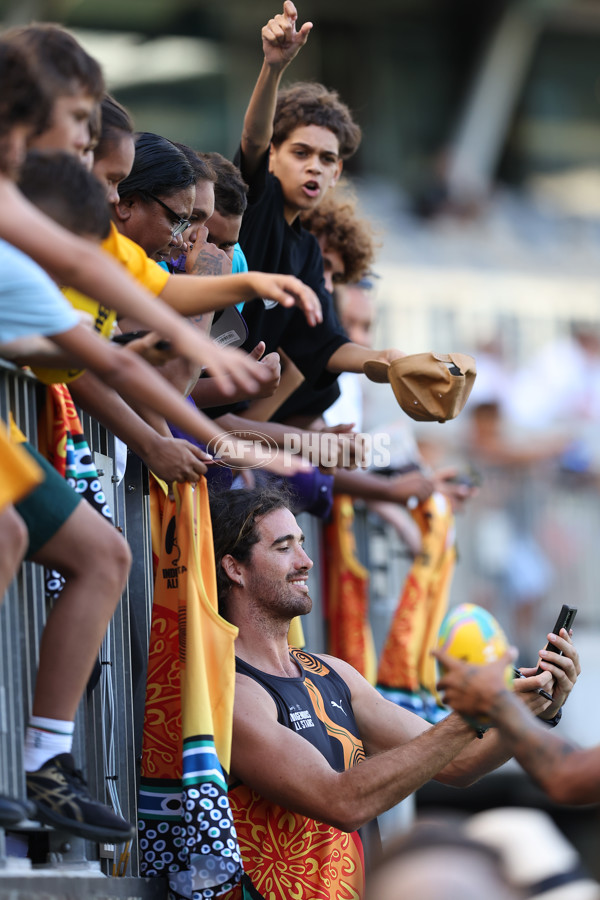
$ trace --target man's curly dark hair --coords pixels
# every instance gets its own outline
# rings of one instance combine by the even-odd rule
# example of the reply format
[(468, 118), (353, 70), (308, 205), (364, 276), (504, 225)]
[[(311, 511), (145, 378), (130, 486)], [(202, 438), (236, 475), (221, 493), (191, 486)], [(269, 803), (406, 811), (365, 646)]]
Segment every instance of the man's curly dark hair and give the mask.
[(252, 548), (259, 540), (256, 521), (277, 509), (290, 508), (291, 498), (285, 489), (279, 486), (275, 489), (265, 487), (249, 490), (241, 489), (216, 492), (210, 494), (210, 507), (214, 542), (219, 613), (227, 619), (227, 600), (231, 583), (221, 564), (224, 557), (230, 554), (239, 562), (246, 562), (250, 559)]

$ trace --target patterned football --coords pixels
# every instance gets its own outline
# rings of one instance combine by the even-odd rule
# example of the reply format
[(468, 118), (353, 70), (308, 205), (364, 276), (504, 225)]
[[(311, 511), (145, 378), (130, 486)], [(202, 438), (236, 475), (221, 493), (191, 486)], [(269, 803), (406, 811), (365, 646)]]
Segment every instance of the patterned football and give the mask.
[(438, 638), (438, 647), (456, 658), (475, 664), (484, 664), (492, 662), (501, 657), (508, 649), (509, 645), (502, 629), (493, 615), (480, 606), (470, 603), (464, 603), (455, 607), (448, 612), (441, 625)]
[[(491, 613), (476, 604), (464, 603), (453, 608), (448, 612), (441, 625), (438, 638), (438, 648), (458, 659), (477, 665), (481, 665), (493, 662), (503, 656), (509, 648), (509, 643), (500, 625)], [(505, 672), (505, 682), (509, 688), (513, 677), (513, 665), (508, 665)], [(480, 719), (475, 724), (480, 725), (488, 724), (489, 720)]]

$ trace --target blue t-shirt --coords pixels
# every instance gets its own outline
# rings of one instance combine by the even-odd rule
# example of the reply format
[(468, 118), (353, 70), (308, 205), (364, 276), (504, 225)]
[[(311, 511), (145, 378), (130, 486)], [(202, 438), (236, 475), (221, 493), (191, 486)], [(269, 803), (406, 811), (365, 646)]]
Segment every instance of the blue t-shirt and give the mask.
[[(234, 246), (232, 265), (232, 274), (248, 272), (248, 264), (244, 253), (238, 241)], [(237, 310), (241, 313), (244, 303), (243, 302), (235, 304)]]
[(54, 283), (46, 272), (29, 257), (7, 242), (0, 240), (0, 270), (2, 274), (0, 281), (0, 343), (5, 343), (24, 337), (37, 334), (47, 336), (67, 331), (79, 323), (79, 316)]
[(232, 274), (248, 271), (248, 264), (244, 253), (239, 243), (236, 243), (233, 249)]

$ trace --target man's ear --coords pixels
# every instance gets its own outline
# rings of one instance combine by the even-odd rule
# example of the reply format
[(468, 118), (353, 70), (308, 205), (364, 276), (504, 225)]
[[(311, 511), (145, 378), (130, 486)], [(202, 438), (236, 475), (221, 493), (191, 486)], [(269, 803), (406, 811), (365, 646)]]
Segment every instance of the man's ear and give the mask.
[(240, 564), (231, 554), (226, 554), (221, 561), (221, 566), (232, 583), (236, 584), (239, 586), (243, 586), (242, 566)]
[(114, 204), (114, 212), (117, 219), (122, 222), (129, 220), (132, 214), (135, 197), (129, 197), (124, 199), (120, 199), (118, 203)]

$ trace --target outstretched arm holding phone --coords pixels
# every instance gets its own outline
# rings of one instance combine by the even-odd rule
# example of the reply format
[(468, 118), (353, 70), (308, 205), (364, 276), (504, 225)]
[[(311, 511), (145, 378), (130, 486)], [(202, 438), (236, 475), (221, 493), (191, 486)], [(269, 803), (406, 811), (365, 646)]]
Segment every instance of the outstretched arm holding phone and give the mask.
[[(435, 654), (444, 667), (445, 672), (439, 684), (445, 702), (460, 714), (477, 717), (488, 715), (504, 739), (508, 742), (513, 755), (525, 770), (556, 803), (585, 804), (600, 801), (600, 747), (581, 749), (555, 732), (550, 732), (541, 718), (536, 718), (515, 693), (507, 689), (504, 680), (504, 670), (511, 660), (512, 652), (488, 666), (469, 665), (437, 650)], [(548, 719), (554, 710), (562, 707), (581, 670), (577, 652), (565, 628), (559, 634), (549, 633), (548, 640), (560, 651), (540, 650), (541, 667), (553, 677), (553, 702), (541, 715)], [(522, 669), (527, 679), (538, 677), (535, 669)], [(526, 678), (514, 683), (516, 690), (520, 690)]]

